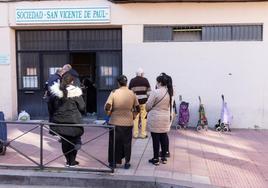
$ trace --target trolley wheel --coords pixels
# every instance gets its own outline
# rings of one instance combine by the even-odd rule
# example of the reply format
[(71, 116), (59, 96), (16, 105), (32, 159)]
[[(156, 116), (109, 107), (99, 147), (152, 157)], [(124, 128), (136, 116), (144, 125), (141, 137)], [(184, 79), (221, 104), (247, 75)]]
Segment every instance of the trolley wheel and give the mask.
[(224, 129), (226, 125), (223, 123), (220, 124), (220, 125), (222, 129)]
[(228, 127), (226, 125), (223, 129), (224, 132), (228, 132)]
[(216, 132), (220, 132), (222, 130), (220, 126), (216, 127)]
[(199, 124), (196, 129), (198, 130), (196, 131), (200, 131), (202, 128), (201, 124), (200, 126)]
[(181, 126), (181, 125), (176, 125), (176, 130), (183, 128)]

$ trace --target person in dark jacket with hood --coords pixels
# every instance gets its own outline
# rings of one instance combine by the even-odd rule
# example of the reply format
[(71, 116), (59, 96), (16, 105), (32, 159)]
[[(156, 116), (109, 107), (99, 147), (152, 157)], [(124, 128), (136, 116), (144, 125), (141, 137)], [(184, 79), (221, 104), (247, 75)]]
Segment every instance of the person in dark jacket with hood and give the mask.
[(54, 111), (53, 105), (54, 101), (54, 97), (55, 98), (52, 94), (51, 95), (50, 88), (55, 82), (60, 82), (62, 76), (64, 72), (65, 71), (61, 68), (60, 68), (56, 70), (55, 74), (50, 75), (50, 76), (46, 82), (45, 87), (45, 93), (44, 97), (47, 99), (48, 111), (49, 118), (49, 122), (52, 122), (52, 118)]
[(62, 70), (66, 73), (70, 73), (74, 78), (74, 82), (73, 85), (80, 87), (81, 86), (80, 77), (77, 71), (74, 69), (73, 68), (70, 64), (65, 64), (62, 69), (64, 69)]
[[(55, 110), (52, 119), (52, 123), (67, 124), (82, 124), (82, 117), (81, 112), (85, 109), (85, 105), (84, 101), (82, 97), (82, 90), (78, 87), (73, 85), (74, 77), (69, 73), (65, 73), (62, 78), (61, 83), (54, 83), (51, 87), (51, 91), (56, 98), (55, 98), (54, 102), (54, 106)], [(62, 126), (52, 126), (51, 129), (63, 137), (62, 140), (62, 150), (66, 158), (66, 166), (74, 166), (80, 164), (75, 160), (77, 153), (78, 147), (81, 143), (81, 136), (83, 135), (84, 131), (83, 127), (77, 126)]]

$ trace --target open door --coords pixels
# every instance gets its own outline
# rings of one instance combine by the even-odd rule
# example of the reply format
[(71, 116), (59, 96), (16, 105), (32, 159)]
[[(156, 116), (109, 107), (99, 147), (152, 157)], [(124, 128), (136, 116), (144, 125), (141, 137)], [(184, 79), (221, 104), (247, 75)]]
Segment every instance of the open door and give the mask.
[(86, 104), (86, 112), (90, 114), (95, 114), (97, 111), (97, 99), (96, 78), (96, 53), (92, 52), (88, 53), (72, 53), (71, 56), (71, 64), (73, 68), (74, 69), (78, 72), (80, 81), (81, 83), (81, 88), (83, 92), (83, 97)]

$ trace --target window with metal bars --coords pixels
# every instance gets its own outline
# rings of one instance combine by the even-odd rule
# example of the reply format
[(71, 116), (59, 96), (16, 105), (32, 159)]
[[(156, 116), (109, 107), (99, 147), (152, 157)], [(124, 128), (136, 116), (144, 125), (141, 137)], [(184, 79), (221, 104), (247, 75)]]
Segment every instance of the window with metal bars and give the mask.
[(186, 26), (188, 25), (178, 26), (144, 26), (144, 42), (189, 42), (212, 41), (263, 41), (263, 28), (262, 24), (248, 25), (240, 25), (196, 25), (192, 26), (192, 25)]
[(17, 31), (17, 51), (57, 51), (80, 50), (122, 50), (122, 44), (121, 42), (122, 38), (122, 33), (120, 29), (87, 29), (89, 30), (83, 29), (85, 30), (49, 30)]
[(180, 42), (200, 41), (201, 41), (202, 37), (202, 27), (198, 26), (182, 26), (180, 27), (173, 27), (172, 30), (173, 41)]

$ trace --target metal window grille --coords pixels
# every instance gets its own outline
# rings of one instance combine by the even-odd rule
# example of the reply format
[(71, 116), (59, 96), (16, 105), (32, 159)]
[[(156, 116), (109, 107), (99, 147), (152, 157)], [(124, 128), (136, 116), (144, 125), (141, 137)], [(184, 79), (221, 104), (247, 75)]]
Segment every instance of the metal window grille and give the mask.
[(56, 30), (52, 30), (54, 31), (19, 31), (17, 34), (17, 42), (18, 50), (32, 51), (32, 50), (36, 51), (37, 50), (66, 50), (67, 48), (67, 31), (61, 30), (63, 31)]
[(187, 26), (146, 26), (144, 28), (144, 42), (168, 42), (173, 41), (178, 42), (213, 41), (263, 41), (263, 27), (261, 24), (255, 25), (199, 25), (195, 26), (191, 25)]
[(148, 26), (144, 27), (144, 41), (146, 42), (150, 42), (167, 41), (171, 41), (172, 39), (172, 27), (170, 26)]
[(232, 27), (230, 26), (205, 26), (203, 27), (202, 28), (202, 41), (231, 41), (232, 39)]
[(262, 25), (243, 25), (239, 26), (232, 26), (232, 40), (239, 41), (262, 41)]
[(202, 27), (198, 26), (182, 26), (180, 27), (173, 27), (173, 32), (172, 30), (173, 37), (173, 41), (180, 42), (200, 41), (201, 41), (201, 39)]
[(92, 30), (71, 30), (70, 33), (70, 50), (88, 50), (86, 49), (95, 50), (118, 50), (122, 48), (121, 37), (121, 30), (115, 29), (106, 30), (102, 29), (96, 29)]

